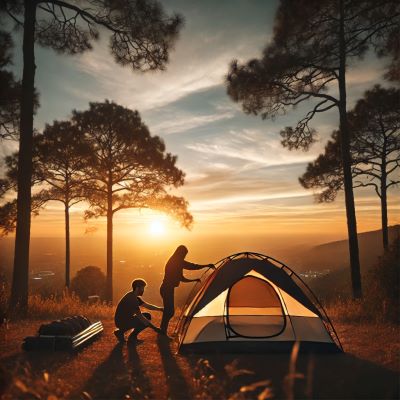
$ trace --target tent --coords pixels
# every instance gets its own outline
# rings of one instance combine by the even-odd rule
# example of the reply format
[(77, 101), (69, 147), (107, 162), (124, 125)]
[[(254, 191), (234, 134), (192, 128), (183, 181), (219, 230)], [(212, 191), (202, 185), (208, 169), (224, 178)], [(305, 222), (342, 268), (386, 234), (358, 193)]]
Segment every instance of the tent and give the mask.
[(282, 263), (270, 257), (257, 253), (245, 252), (232, 255), (218, 262), (216, 270), (203, 279), (200, 288), (184, 307), (177, 326), (177, 333), (180, 351), (241, 351), (245, 352), (262, 350), (275, 351), (290, 351), (296, 341), (300, 343), (300, 350), (342, 351), (342, 347), (332, 324), (323, 308), (309, 288), (294, 271)]

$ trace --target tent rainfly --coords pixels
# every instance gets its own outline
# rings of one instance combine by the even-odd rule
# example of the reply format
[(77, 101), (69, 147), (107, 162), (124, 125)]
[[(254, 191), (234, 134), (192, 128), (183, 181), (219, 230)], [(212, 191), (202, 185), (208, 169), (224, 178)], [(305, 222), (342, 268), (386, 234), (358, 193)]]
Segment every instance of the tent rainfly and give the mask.
[(196, 294), (185, 306), (177, 326), (177, 331), (180, 351), (214, 351), (247, 352), (264, 350), (271, 351), (290, 351), (295, 342), (299, 342), (301, 351), (343, 351), (337, 335), (325, 311), (315, 296), (298, 275), (287, 266), (272, 258), (258, 253), (245, 252), (232, 255), (218, 262), (217, 269), (205, 278)]

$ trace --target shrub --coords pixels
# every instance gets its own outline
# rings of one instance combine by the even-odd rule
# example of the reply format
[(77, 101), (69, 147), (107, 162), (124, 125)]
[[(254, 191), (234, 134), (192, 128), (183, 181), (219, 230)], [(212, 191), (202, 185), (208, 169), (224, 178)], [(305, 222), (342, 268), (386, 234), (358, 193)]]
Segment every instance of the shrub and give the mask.
[(364, 312), (374, 314), (376, 318), (385, 321), (399, 323), (399, 301), (400, 257), (400, 238), (397, 238), (391, 245), (371, 271), (368, 276), (366, 285), (364, 306), (365, 308)]
[(88, 297), (93, 295), (97, 295), (101, 298), (105, 297), (104, 296), (106, 282), (106, 278), (104, 274), (99, 267), (93, 266), (87, 266), (78, 271), (76, 276), (72, 279), (71, 284), (71, 289), (81, 300), (86, 301)]
[(346, 298), (337, 298), (327, 305), (328, 315), (334, 320), (340, 320), (346, 322), (353, 322), (370, 321), (380, 323), (399, 323), (400, 307), (399, 308), (400, 254), (400, 238), (396, 238), (389, 248), (368, 273), (365, 280), (363, 299), (354, 300)]
[(3, 323), (7, 316), (8, 302), (9, 297), (10, 293), (10, 288), (5, 274), (0, 270), (0, 325)]

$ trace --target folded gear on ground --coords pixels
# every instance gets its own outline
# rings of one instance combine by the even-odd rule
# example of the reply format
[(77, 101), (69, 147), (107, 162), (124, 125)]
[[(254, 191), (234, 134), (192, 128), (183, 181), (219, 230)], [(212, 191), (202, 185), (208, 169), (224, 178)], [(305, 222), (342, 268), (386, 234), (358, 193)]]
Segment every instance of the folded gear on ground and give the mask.
[(73, 316), (43, 324), (39, 327), (37, 335), (25, 337), (22, 344), (22, 348), (27, 351), (32, 350), (76, 350), (90, 343), (100, 335), (103, 331), (103, 326), (100, 320), (92, 324), (89, 319), (80, 315), (78, 316)]

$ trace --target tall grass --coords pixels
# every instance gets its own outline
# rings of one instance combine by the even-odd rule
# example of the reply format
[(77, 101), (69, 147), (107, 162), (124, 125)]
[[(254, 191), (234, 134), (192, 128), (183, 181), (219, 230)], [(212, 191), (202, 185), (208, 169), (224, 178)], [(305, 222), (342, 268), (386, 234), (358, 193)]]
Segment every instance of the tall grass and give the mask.
[(33, 295), (29, 296), (28, 309), (28, 319), (38, 319), (43, 320), (64, 318), (65, 317), (73, 315), (83, 315), (91, 319), (108, 319), (113, 316), (114, 308), (102, 302), (98, 302), (93, 304), (89, 304), (81, 301), (74, 293), (69, 293), (66, 291), (60, 296), (52, 296), (48, 298), (44, 298), (39, 295)]
[(369, 321), (375, 318), (366, 312), (363, 300), (354, 300), (341, 298), (337, 298), (325, 306), (327, 313), (331, 320), (335, 321), (346, 322), (364, 322)]

